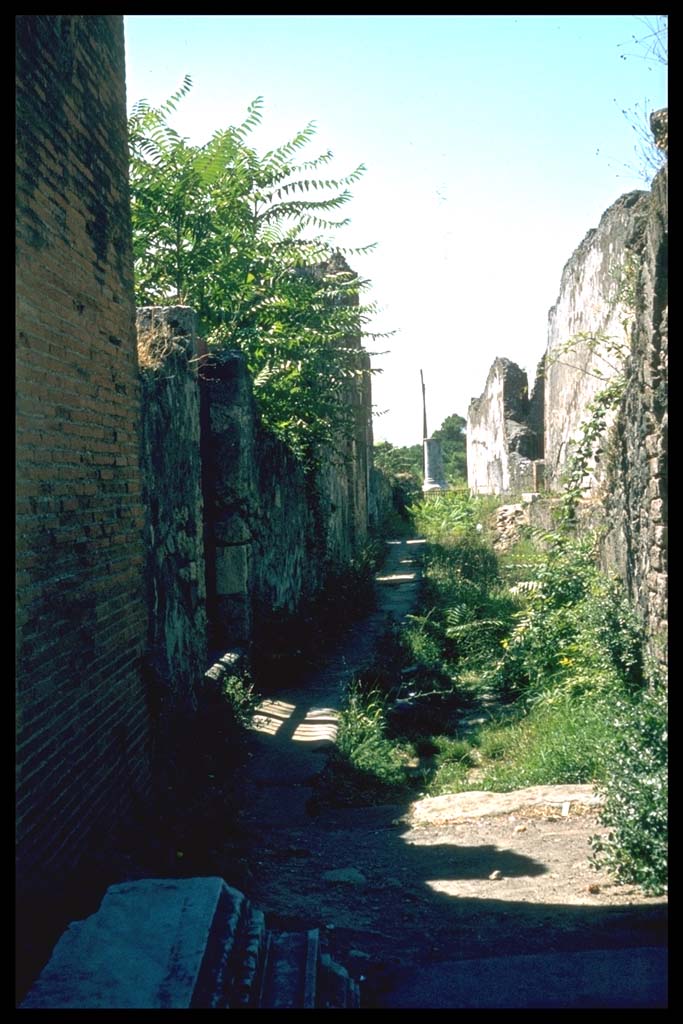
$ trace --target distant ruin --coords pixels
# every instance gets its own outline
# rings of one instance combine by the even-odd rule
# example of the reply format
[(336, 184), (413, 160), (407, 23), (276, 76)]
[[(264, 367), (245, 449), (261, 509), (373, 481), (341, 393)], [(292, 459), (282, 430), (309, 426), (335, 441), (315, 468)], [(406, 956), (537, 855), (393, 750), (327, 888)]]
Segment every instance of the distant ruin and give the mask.
[[(667, 619), (668, 425), (667, 398), (668, 358), (668, 171), (666, 164), (655, 178), (649, 192), (631, 192), (619, 198), (605, 213), (596, 229), (590, 230), (563, 269), (558, 300), (549, 312), (548, 343), (529, 398), (526, 373), (508, 359), (495, 359), (482, 395), (469, 404), (467, 431), (468, 484), (472, 493), (514, 495), (529, 492), (559, 493), (565, 483), (573, 447), (581, 435), (582, 425), (594, 415), (592, 403), (609, 382), (624, 374), (626, 384), (618, 404), (606, 414), (605, 427), (582, 482), (594, 516), (604, 524), (602, 555), (604, 567), (619, 572), (662, 660)], [(669, 141), (666, 110), (652, 116), (660, 140)]]

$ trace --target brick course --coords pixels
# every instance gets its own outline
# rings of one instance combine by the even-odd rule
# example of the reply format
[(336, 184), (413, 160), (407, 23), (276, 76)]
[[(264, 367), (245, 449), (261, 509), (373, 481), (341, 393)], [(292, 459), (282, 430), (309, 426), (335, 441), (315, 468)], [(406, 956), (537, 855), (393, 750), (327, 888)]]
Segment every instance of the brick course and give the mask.
[(149, 790), (148, 713), (139, 666), (148, 625), (143, 586), (143, 520), (139, 459), (140, 396), (135, 337), (127, 161), (123, 22), (121, 16), (33, 16), (17, 16), (17, 275), (16, 280), (17, 638), (17, 847), (19, 892), (54, 870), (67, 871), (77, 863), (93, 832), (114, 826), (134, 800)]

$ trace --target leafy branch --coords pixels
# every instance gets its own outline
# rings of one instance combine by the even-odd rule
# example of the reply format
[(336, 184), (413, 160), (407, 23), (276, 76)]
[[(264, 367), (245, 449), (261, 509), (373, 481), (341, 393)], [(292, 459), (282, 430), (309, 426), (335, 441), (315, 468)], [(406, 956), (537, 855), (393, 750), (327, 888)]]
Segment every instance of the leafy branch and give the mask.
[(190, 145), (168, 122), (193, 83), (187, 75), (178, 91), (156, 108), (143, 99), (134, 105), (129, 122), (131, 196), (137, 303), (142, 304), (189, 304), (197, 311), (200, 328), (210, 346), (242, 350), (254, 380), (256, 399), (264, 422), (304, 459), (310, 459), (318, 447), (351, 425), (349, 382), (371, 372), (360, 338), (387, 336), (366, 331), (376, 306), (359, 301), (366, 284), (349, 268), (345, 258), (370, 251), (374, 246), (343, 250), (326, 233), (349, 224), (347, 217), (336, 217), (352, 199), (351, 187), (366, 171), (362, 163), (348, 174), (319, 178), (311, 175), (331, 163), (331, 151), (299, 163), (299, 155), (316, 135), (313, 121), (282, 145), (260, 156), (250, 144), (252, 133), (263, 121), (263, 98), (255, 98), (241, 124), (217, 130), (203, 146)]

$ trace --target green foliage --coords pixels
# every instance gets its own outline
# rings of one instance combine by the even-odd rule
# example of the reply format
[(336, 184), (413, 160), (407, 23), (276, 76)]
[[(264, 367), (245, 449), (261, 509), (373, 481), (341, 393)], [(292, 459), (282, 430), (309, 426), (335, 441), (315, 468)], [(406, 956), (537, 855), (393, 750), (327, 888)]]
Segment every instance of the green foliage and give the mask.
[(528, 704), (556, 699), (561, 695), (596, 694), (614, 687), (634, 688), (642, 683), (642, 634), (619, 583), (602, 574), (595, 561), (595, 536), (588, 534), (576, 538), (559, 532), (553, 536), (544, 559), (528, 567), (529, 579), (514, 585), (511, 592), (523, 603), (508, 637), (502, 641), (503, 652), (496, 669), (499, 685), (524, 697)]
[(446, 736), (435, 736), (433, 742), (434, 749), (433, 760), (434, 764), (433, 773), (426, 783), (427, 792), (431, 796), (467, 790), (467, 778), (469, 771), (476, 763), (472, 747), (468, 741)]
[[(396, 447), (387, 442), (380, 442), (374, 445), (374, 465), (402, 487), (406, 496), (406, 503), (416, 507), (422, 498), (423, 468), (423, 444), (417, 444), (407, 447)], [(457, 414), (453, 414), (444, 420), (440, 428), (432, 434), (433, 438), (440, 441), (445, 477), (449, 484), (462, 487), (466, 482), (466, 441), (465, 432), (466, 420)]]
[(339, 750), (355, 768), (372, 774), (382, 782), (394, 784), (403, 782), (403, 763), (394, 745), (387, 740), (385, 734), (385, 722), (386, 700), (379, 691), (366, 692), (362, 688), (352, 686), (346, 699), (340, 722), (337, 744)]
[(235, 675), (225, 678), (221, 684), (221, 692), (223, 699), (231, 710), (237, 722), (243, 728), (249, 727), (254, 713), (259, 702), (259, 698), (255, 690), (254, 685), (248, 677)]
[(611, 736), (609, 761), (605, 778), (601, 788), (606, 802), (600, 816), (602, 824), (611, 829), (606, 838), (597, 836), (592, 839), (595, 865), (609, 869), (619, 881), (639, 884), (647, 892), (657, 895), (665, 891), (667, 881), (668, 735), (667, 712), (667, 688), (660, 682), (643, 692), (638, 700), (618, 700), (607, 717)]
[(391, 477), (399, 475), (408, 475), (414, 478), (419, 492), (421, 486), (423, 455), (422, 445), (418, 444), (408, 447), (396, 447), (388, 442), (383, 441), (375, 444), (373, 451), (373, 460), (375, 467)]
[(466, 488), (460, 488), (428, 496), (411, 508), (417, 531), (433, 544), (451, 547), (466, 534), (474, 535), (484, 531), (484, 523), (490, 510), (500, 501), (482, 496), (470, 496)]
[[(643, 667), (643, 633), (619, 582), (601, 572), (596, 559), (597, 537), (565, 531), (544, 533), (541, 543), (530, 535), (499, 559), (488, 546), (486, 530), (476, 531), (483, 507), (462, 494), (420, 503), (417, 513), (431, 540), (425, 560), (424, 611), (407, 617), (400, 639), (401, 656), (382, 679), (381, 692), (372, 688), (354, 693), (347, 751), (371, 778), (378, 778), (377, 762), (383, 760), (395, 780), (406, 775), (406, 751), (412, 747), (420, 763), (411, 773), (429, 795), (480, 789), (502, 792), (534, 785), (592, 783), (606, 795), (601, 821), (612, 831), (593, 840), (595, 863), (608, 868), (618, 879), (638, 883), (648, 892), (662, 892), (666, 882), (667, 736), (665, 690)], [(463, 723), (462, 711), (476, 709), (480, 717)]]
[(440, 428), (432, 433), (432, 437), (440, 442), (445, 477), (448, 484), (457, 486), (467, 482), (466, 429), (466, 419), (458, 414), (452, 414), (444, 420)]
[[(498, 729), (487, 740), (491, 763), (479, 784), (482, 789), (503, 792), (534, 785), (546, 785), (576, 783), (591, 783), (603, 776), (605, 769), (605, 752), (611, 733), (605, 704), (595, 700), (579, 699), (564, 694), (551, 704), (540, 705), (518, 721)], [(482, 742), (482, 753), (486, 753), (487, 747)]]
[(586, 490), (592, 464), (601, 456), (604, 447), (608, 442), (607, 436), (608, 420), (612, 412), (617, 408), (626, 388), (626, 378), (624, 374), (618, 374), (602, 389), (596, 395), (586, 408), (588, 415), (581, 425), (579, 437), (572, 443), (571, 452), (566, 464), (563, 500), (563, 508), (564, 516), (568, 521), (572, 521), (576, 504)]
[(261, 123), (263, 100), (253, 101), (241, 126), (218, 129), (204, 146), (192, 146), (168, 124), (177, 105), (192, 87), (189, 75), (171, 99), (155, 109), (143, 100), (134, 106), (129, 122), (131, 199), (137, 304), (142, 305), (190, 304), (197, 311), (200, 327), (211, 345), (244, 351), (254, 382), (255, 394), (264, 422), (302, 457), (349, 425), (348, 397), (348, 382), (369, 372), (358, 346), (374, 307), (359, 304), (359, 292), (364, 285), (347, 265), (341, 251), (322, 233), (342, 227), (349, 221), (333, 218), (351, 198), (350, 187), (364, 174), (363, 164), (343, 177), (320, 178), (333, 156), (329, 151), (302, 163), (298, 156), (316, 134), (312, 122), (283, 145), (260, 156), (248, 143), (252, 132)]
[(336, 748), (329, 756), (326, 765), (316, 781), (316, 794), (313, 800), (313, 808), (322, 803), (332, 805), (366, 805), (390, 801), (400, 798), (406, 790), (405, 754), (401, 747), (386, 738), (386, 696), (378, 690), (370, 688), (360, 679), (350, 685), (340, 716)]

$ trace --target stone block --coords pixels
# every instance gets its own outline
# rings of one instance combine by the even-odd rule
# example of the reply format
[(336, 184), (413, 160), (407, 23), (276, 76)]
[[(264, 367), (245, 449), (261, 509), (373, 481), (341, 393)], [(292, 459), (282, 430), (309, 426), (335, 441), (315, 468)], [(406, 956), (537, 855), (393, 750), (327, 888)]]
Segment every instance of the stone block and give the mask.
[(220, 596), (240, 595), (249, 592), (250, 546), (245, 544), (225, 547), (216, 547), (216, 593)]
[(227, 1008), (239, 965), (241, 937), (249, 928), (249, 904), (243, 894), (227, 885), (221, 878), (150, 879), (110, 886), (98, 911), (88, 919), (72, 923), (59, 941), (50, 960), (25, 999), (21, 1008), (146, 1009)]

